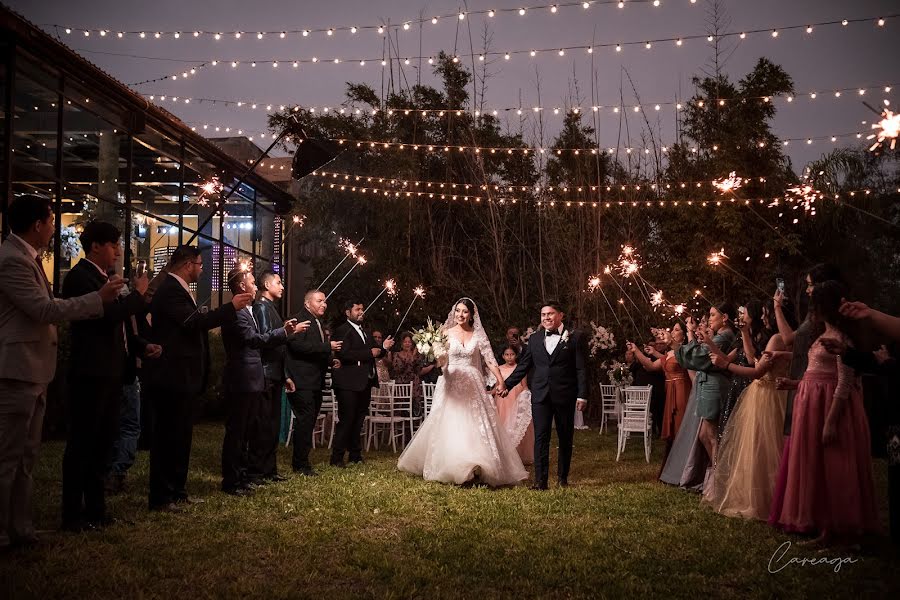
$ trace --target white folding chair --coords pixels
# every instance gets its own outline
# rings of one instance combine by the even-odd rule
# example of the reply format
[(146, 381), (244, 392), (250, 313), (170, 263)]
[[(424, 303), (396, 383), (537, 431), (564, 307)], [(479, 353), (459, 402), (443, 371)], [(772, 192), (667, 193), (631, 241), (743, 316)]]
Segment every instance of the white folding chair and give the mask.
[(395, 406), (394, 389), (397, 384), (383, 384), (377, 388), (373, 389), (370, 406), (369, 414), (366, 418), (366, 450), (368, 452), (374, 440), (375, 449), (378, 450), (378, 434), (387, 432), (389, 434), (391, 446), (394, 452), (398, 451), (396, 444), (398, 437), (403, 444), (406, 416)]
[[(393, 387), (393, 402), (395, 413), (404, 415), (409, 425), (410, 437), (415, 434), (418, 425), (422, 420), (422, 416), (415, 416), (413, 410), (413, 383), (407, 383), (403, 384), (395, 383)], [(404, 447), (405, 445), (405, 435), (404, 437)]]
[(608, 420), (610, 416), (618, 418), (617, 401), (617, 388), (613, 385), (600, 384), (601, 396), (601, 420), (600, 433), (604, 433), (604, 428), (608, 429)]
[(422, 383), (423, 397), (423, 420), (428, 417), (431, 411), (436, 385), (436, 383)]
[(618, 430), (618, 447), (616, 460), (618, 461), (625, 448), (626, 442), (632, 433), (643, 435), (645, 458), (649, 464), (652, 438), (652, 421), (649, 408), (652, 386), (629, 386), (624, 389), (624, 400), (622, 418)]
[[(331, 418), (331, 433), (333, 438), (334, 424), (334, 420), (336, 417), (336, 400), (333, 390), (327, 389), (322, 391), (323, 399), (320, 411), (316, 419), (312, 437), (312, 447), (316, 448), (316, 440), (318, 436), (320, 446), (325, 446), (326, 428), (326, 423), (330, 415)], [(328, 448), (331, 445), (329, 440)]]

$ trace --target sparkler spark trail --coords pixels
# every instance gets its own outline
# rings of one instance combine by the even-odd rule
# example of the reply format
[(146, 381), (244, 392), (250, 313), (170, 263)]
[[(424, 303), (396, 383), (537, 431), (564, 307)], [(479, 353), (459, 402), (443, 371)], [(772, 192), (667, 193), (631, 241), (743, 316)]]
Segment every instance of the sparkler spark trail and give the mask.
[(321, 289), (328, 280), (346, 260), (351, 257), (357, 258), (358, 247), (365, 238), (363, 237), (354, 245), (348, 240), (340, 238), (339, 245), (346, 253), (342, 259), (332, 270), (320, 284), (316, 289)]
[(384, 283), (382, 289), (379, 293), (371, 302), (367, 304), (365, 308), (364, 313), (368, 311), (380, 298), (384, 294), (386, 293), (390, 296), (395, 296), (397, 293), (396, 287), (396, 283), (394, 279), (387, 279)]
[(421, 285), (414, 288), (413, 293), (413, 297), (396, 330), (394, 336), (395, 338), (399, 333), (401, 328), (416, 299), (425, 297), (425, 290)]
[(352, 267), (348, 271), (344, 276), (326, 297), (326, 300), (331, 297), (343, 282), (353, 271), (357, 267), (361, 265), (366, 264), (367, 260), (364, 256), (360, 254)]
[(724, 195), (730, 193), (731, 193), (743, 186), (743, 178), (736, 176), (736, 172), (732, 171), (728, 177), (714, 180), (712, 185)]
[(878, 123), (872, 124), (872, 129), (877, 129), (877, 132), (866, 137), (871, 140), (876, 137), (876, 140), (868, 150), (875, 151), (881, 147), (887, 147), (891, 150), (896, 149), (897, 138), (900, 133), (900, 113), (896, 114), (886, 108), (881, 114), (882, 118)]
[[(593, 293), (594, 291), (599, 290), (607, 304), (618, 325), (621, 325), (621, 321), (612, 306), (602, 287), (600, 274), (589, 277), (588, 282), (588, 290)], [(609, 267), (605, 268), (604, 273), (608, 274)]]

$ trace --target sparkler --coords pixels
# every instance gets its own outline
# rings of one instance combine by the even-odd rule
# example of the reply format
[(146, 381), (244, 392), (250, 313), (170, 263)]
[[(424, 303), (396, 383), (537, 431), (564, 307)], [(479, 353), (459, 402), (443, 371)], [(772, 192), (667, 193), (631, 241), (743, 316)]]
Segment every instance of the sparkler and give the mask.
[(661, 306), (665, 306), (665, 301), (663, 297), (663, 290), (656, 290), (651, 296), (650, 302), (651, 306), (655, 309)]
[[(601, 279), (600, 275), (594, 275), (589, 277), (588, 282), (588, 290), (593, 293), (596, 289), (600, 291), (610, 310), (619, 325), (621, 325), (621, 322), (612, 306), (601, 285)], [(604, 274), (609, 274), (609, 267), (604, 268)]]
[(368, 304), (363, 312), (367, 312), (379, 299), (383, 294), (387, 292), (389, 296), (394, 296), (397, 294), (396, 283), (394, 279), (387, 279), (384, 283), (383, 288), (375, 298)]
[(759, 291), (764, 294), (769, 294), (754, 282), (728, 265), (725, 259), (729, 258), (724, 252), (724, 247), (718, 252), (712, 253), (707, 259), (708, 264), (714, 267), (721, 266), (727, 269), (732, 273)]
[(735, 171), (731, 171), (728, 177), (714, 180), (711, 184), (724, 195), (731, 193), (743, 186), (744, 179), (740, 177), (737, 177)]
[(220, 196), (225, 187), (223, 185), (219, 180), (217, 176), (213, 176), (211, 179), (204, 182), (199, 186), (201, 192), (194, 204), (205, 207), (209, 205), (209, 197), (214, 196)]
[(425, 294), (425, 289), (421, 286), (417, 286), (413, 291), (413, 297), (396, 330), (394, 336), (395, 338), (399, 333), (401, 328), (416, 299), (422, 297), (420, 298), (424, 298)]
[(804, 211), (812, 216), (816, 214), (814, 205), (815, 200), (824, 198), (824, 194), (808, 184), (798, 186), (786, 189), (787, 194), (785, 199), (796, 203), (802, 206)]
[[(881, 114), (882, 119), (877, 123), (872, 124), (872, 129), (877, 129), (877, 132), (867, 136), (867, 139), (877, 139), (868, 150), (875, 152), (880, 146), (883, 150), (886, 145), (891, 150), (896, 149), (897, 138), (900, 133), (900, 113), (896, 114), (885, 108)], [(888, 146), (888, 139), (890, 141)]]
[(338, 288), (343, 282), (353, 271), (356, 267), (366, 263), (367, 261), (365, 257), (360, 254), (352, 267), (348, 271), (344, 276), (326, 297), (326, 300), (331, 297)]
[(321, 289), (328, 280), (346, 260), (352, 256), (352, 257), (356, 258), (358, 253), (358, 246), (366, 238), (362, 237), (355, 245), (348, 240), (341, 238), (339, 245), (346, 253), (342, 259), (319, 285), (316, 289)]

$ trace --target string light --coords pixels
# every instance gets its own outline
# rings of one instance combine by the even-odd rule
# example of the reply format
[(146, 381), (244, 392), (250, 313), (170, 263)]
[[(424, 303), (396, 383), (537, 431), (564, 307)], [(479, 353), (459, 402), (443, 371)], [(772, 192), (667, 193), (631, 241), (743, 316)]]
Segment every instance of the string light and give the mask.
[[(463, 20), (468, 16), (485, 15), (492, 18), (498, 15), (517, 13), (520, 17), (526, 15), (529, 10), (547, 8), (547, 4), (512, 8), (471, 10), (428, 17), (402, 20), (400, 25), (391, 26), (396, 30), (409, 31), (413, 25), (429, 23), (436, 26), (442, 19), (455, 17), (459, 20)], [(313, 33), (324, 33), (329, 36), (337, 32), (345, 31), (355, 33), (361, 30), (372, 30), (383, 35), (386, 25), (382, 24), (354, 25), (356, 24), (319, 28), (261, 31), (257, 32), (257, 39), (261, 39), (267, 34), (278, 35), (280, 39), (285, 39), (290, 34), (300, 34), (306, 37)], [(601, 6), (616, 4), (621, 8), (625, 5), (621, 0), (595, 0), (591, 2), (559, 2), (549, 7), (551, 14), (558, 14), (559, 9), (579, 7), (587, 10), (593, 4)], [(49, 26), (63, 29), (67, 35), (78, 31), (88, 37), (93, 31), (103, 35), (110, 30), (91, 28), (80, 28), (53, 24)], [(241, 39), (242, 31), (231, 31), (213, 32), (194, 30), (194, 37), (209, 36), (219, 36), (214, 39), (220, 39), (221, 35), (234, 36), (235, 39)], [(155, 38), (172, 37), (179, 40), (181, 31), (156, 31)], [(660, 5), (660, 0), (631, 0), (633, 4), (652, 4), (655, 8)], [(143, 38), (143, 32), (122, 30), (119, 37), (137, 35)]]
[[(681, 46), (685, 40), (705, 40), (708, 36), (704, 34), (663, 38), (649, 40), (645, 39), (618, 43), (587, 44), (564, 47), (538, 49), (497, 51), (485, 52), (459, 55), (452, 57), (456, 63), (461, 58), (474, 58), (482, 54), (488, 57), (509, 54), (513, 56), (525, 54), (536, 56), (554, 52), (558, 53), (570, 50), (583, 50), (602, 48), (614, 48), (621, 49), (627, 46), (639, 44), (645, 46), (649, 43), (675, 42), (676, 46)], [(781, 32), (797, 29), (806, 29), (811, 26), (822, 27), (836, 25), (840, 21), (826, 21), (812, 24), (808, 23), (784, 26), (777, 29), (767, 28), (737, 32), (724, 32), (717, 35), (718, 39), (723, 39), (734, 36), (740, 36), (743, 40), (748, 34), (761, 33), (777, 34)], [(339, 58), (321, 62), (336, 64), (346, 62), (376, 61), (376, 58), (355, 59)], [(877, 22), (875, 18), (867, 17), (843, 21), (847, 23), (872, 23)], [(317, 62), (310, 59), (289, 58), (289, 59), (267, 59), (268, 63), (274, 60), (281, 62), (290, 62), (296, 60), (300, 62)], [(425, 60), (430, 57), (424, 56), (404, 56), (397, 59), (414, 61)], [(243, 64), (262, 61), (256, 58), (255, 60), (241, 60), (236, 62)], [(206, 68), (212, 61), (203, 61), (196, 68)], [(161, 78), (130, 84), (135, 85), (161, 80)], [(384, 33), (384, 26), (378, 26), (379, 33)], [(328, 28), (321, 31), (334, 31), (339, 28)], [(310, 30), (303, 30), (306, 36)], [(899, 13), (888, 17), (900, 16)], [(459, 13), (461, 17), (467, 13)], [(240, 32), (234, 34), (239, 37)], [(93, 30), (81, 30), (89, 32)]]
[[(732, 98), (709, 98), (683, 102), (669, 101), (646, 102), (642, 104), (602, 104), (587, 106), (552, 107), (544, 106), (530, 106), (532, 112), (555, 111), (553, 114), (565, 116), (571, 113), (579, 113), (590, 109), (594, 112), (612, 115), (618, 114), (617, 109), (647, 109), (660, 110), (664, 106), (671, 106), (678, 110), (683, 110), (690, 105), (699, 108), (713, 108), (713, 104), (725, 106), (732, 102), (742, 102), (750, 100), (757, 100), (764, 104), (771, 104), (777, 98), (772, 96), (749, 96), (738, 99)], [(209, 104), (231, 108), (253, 109), (255, 105), (275, 105), (280, 106), (279, 110), (284, 110), (285, 103), (213, 98), (190, 98), (190, 102), (197, 104)], [(456, 110), (448, 107), (424, 109), (411, 107), (396, 107), (392, 113), (384, 113), (391, 118), (409, 115), (428, 117), (449, 116), (449, 111)], [(895, 82), (888, 85), (874, 85), (837, 88), (831, 88), (836, 92), (856, 91), (861, 95), (870, 92), (882, 91), (886, 94), (892, 93)], [(294, 106), (291, 110), (322, 111), (332, 111), (342, 114), (353, 114), (354, 109), (341, 106), (336, 102), (334, 106)], [(482, 114), (490, 113), (495, 114), (513, 112), (527, 108), (522, 106), (499, 106), (485, 109)], [(815, 100), (818, 96), (817, 92), (784, 96), (785, 107), (800, 98)], [(171, 101), (171, 97), (155, 93), (144, 93), (143, 96), (153, 102)], [(468, 114), (478, 117), (479, 110), (464, 110)], [(825, 98), (838, 98), (832, 95)], [(297, 60), (292, 65), (297, 66)]]

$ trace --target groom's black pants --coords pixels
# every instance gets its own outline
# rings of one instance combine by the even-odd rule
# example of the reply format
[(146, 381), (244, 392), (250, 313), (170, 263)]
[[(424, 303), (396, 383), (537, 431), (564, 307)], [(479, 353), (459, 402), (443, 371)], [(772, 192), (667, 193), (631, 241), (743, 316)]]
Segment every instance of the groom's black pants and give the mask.
[(371, 396), (371, 388), (367, 386), (364, 390), (356, 391), (341, 389), (335, 389), (338, 409), (338, 421), (336, 427), (331, 458), (331, 462), (342, 462), (345, 452), (349, 450), (349, 460), (353, 462), (362, 460), (361, 435), (365, 419), (368, 414)]
[(309, 459), (309, 455), (312, 448), (312, 436), (317, 418), (321, 410), (323, 395), (321, 390), (297, 390), (287, 396), (295, 416), (293, 435), (292, 433), (293, 443), (292, 466), (294, 471), (312, 468)]
[(558, 481), (567, 483), (570, 468), (573, 446), (575, 405), (571, 403), (553, 403), (548, 401), (532, 404), (532, 412), (535, 429), (535, 449), (534, 453), (535, 485), (546, 487), (549, 479), (549, 466), (551, 431), (552, 425), (555, 420), (559, 446), (557, 475)]

